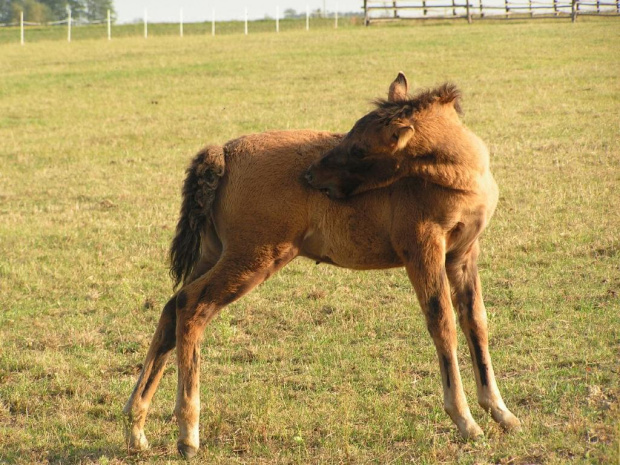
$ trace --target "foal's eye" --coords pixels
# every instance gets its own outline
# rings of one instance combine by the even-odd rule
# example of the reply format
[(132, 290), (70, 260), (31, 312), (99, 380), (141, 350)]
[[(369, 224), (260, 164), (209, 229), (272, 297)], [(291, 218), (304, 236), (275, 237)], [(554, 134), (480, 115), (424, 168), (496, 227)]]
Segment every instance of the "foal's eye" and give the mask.
[(391, 141), (394, 142), (398, 142), (400, 137), (398, 133), (393, 133), (391, 137)]
[(350, 151), (351, 158), (352, 157), (360, 159), (364, 157), (365, 155), (365, 151), (361, 149), (361, 148), (357, 146), (353, 146)]

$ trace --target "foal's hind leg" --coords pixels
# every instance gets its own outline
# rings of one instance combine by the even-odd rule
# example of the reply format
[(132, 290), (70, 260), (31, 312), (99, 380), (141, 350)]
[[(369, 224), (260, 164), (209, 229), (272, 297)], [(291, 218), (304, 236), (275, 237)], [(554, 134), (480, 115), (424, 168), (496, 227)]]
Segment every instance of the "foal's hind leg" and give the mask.
[(478, 274), (476, 263), (479, 250), (478, 242), (476, 241), (465, 255), (457, 258), (448, 259), (446, 267), (452, 290), (453, 303), (458, 312), (460, 325), (467, 339), (476, 379), (478, 403), (486, 410), (490, 412), (494, 420), (507, 430), (520, 429), (520, 421), (506, 407), (497, 386), (488, 348), (488, 334), (486, 312), (482, 297), (481, 283)]
[[(128, 447), (132, 450), (144, 450), (148, 448), (148, 442), (144, 433), (144, 426), (149, 406), (162, 376), (168, 358), (176, 343), (176, 302), (177, 294), (168, 301), (163, 310), (157, 328), (153, 337), (140, 375), (133, 391), (123, 410), (128, 422), (126, 436)], [(196, 271), (192, 276), (206, 272), (214, 265), (214, 259), (203, 258), (196, 267)], [(192, 280), (191, 276), (188, 281)]]
[(210, 322), (220, 309), (237, 299), (265, 280), (296, 256), (296, 251), (292, 246), (287, 245), (280, 247), (268, 247), (255, 249), (250, 253), (237, 254), (225, 251), (224, 255), (212, 270), (179, 291), (177, 298), (177, 324), (176, 331), (178, 366), (178, 385), (175, 411), (179, 427), (178, 451), (186, 458), (194, 457), (199, 447), (199, 416), (200, 408), (199, 389), (200, 343), (205, 326)]
[(168, 356), (175, 346), (176, 307), (175, 296), (168, 301), (163, 310), (155, 333), (150, 346), (140, 375), (133, 391), (123, 410), (128, 422), (126, 436), (128, 447), (132, 450), (144, 450), (148, 448), (148, 442), (144, 433), (144, 426), (149, 406), (163, 373)]
[(443, 386), (444, 402), (444, 408), (457, 426), (462, 436), (466, 439), (474, 439), (484, 434), (472, 416), (463, 390), (457, 357), (457, 343), (455, 318), (450, 299), (450, 290), (444, 266), (445, 246), (442, 239), (429, 233), (426, 237), (417, 244), (412, 244), (410, 249), (403, 250), (402, 254), (409, 277), (414, 287), (426, 319), (428, 329), (435, 345), (438, 356)]

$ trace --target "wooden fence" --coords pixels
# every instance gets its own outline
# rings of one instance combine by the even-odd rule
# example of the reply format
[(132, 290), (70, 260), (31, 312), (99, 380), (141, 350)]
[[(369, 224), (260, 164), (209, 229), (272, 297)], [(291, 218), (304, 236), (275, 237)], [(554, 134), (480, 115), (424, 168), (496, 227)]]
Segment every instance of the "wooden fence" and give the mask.
[(573, 22), (581, 15), (601, 15), (616, 16), (620, 15), (620, 0), (516, 0), (440, 0), (388, 1), (364, 0), (364, 6), (365, 24), (368, 25), (372, 22), (408, 19), (466, 18), (470, 23), (475, 19), (494, 18), (492, 19), (562, 17), (566, 18), (570, 17)]

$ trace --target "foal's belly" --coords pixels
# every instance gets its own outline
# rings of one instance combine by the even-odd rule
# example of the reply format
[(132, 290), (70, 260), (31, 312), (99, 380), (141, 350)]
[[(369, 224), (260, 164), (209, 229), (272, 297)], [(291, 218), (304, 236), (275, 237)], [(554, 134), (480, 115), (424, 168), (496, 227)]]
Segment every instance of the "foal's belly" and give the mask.
[(299, 254), (321, 263), (327, 263), (342, 267), (354, 269), (378, 269), (402, 266), (402, 262), (392, 247), (390, 235), (390, 209), (379, 208), (375, 205), (366, 205), (362, 208), (354, 203), (333, 202), (318, 210), (311, 219), (310, 224), (304, 235)]

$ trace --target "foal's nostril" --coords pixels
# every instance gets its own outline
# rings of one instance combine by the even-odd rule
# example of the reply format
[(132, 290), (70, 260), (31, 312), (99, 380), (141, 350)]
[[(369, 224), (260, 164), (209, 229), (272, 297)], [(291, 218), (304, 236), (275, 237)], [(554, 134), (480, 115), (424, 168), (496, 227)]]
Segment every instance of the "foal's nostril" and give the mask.
[(314, 177), (312, 173), (313, 172), (307, 171), (305, 175), (306, 180), (310, 183), (312, 182)]

